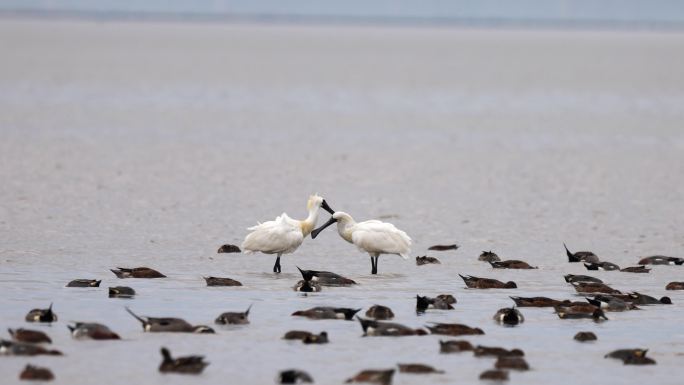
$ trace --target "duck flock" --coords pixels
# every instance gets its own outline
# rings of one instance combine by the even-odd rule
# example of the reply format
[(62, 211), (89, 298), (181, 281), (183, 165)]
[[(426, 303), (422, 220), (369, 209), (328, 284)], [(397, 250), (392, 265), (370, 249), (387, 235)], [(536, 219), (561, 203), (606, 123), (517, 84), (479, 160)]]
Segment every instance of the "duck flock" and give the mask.
[[(333, 210), (321, 196), (313, 195), (307, 201), (308, 217), (303, 220), (295, 220), (284, 214), (273, 220), (251, 227), (242, 245), (222, 245), (218, 253), (258, 252), (276, 255), (273, 273), (281, 273), (281, 255), (295, 252), (309, 234), (313, 240), (327, 227), (336, 224), (339, 236), (370, 256), (372, 274), (378, 274), (379, 255), (387, 254), (409, 258), (411, 238), (392, 224), (375, 220), (357, 222), (347, 213)], [(422, 328), (414, 328), (390, 321), (396, 316), (391, 308), (376, 303), (360, 315), (363, 309), (331, 305), (293, 310), (291, 316), (317, 320), (324, 319), (359, 322), (364, 337), (391, 337), (435, 335), (443, 336), (437, 348), (441, 354), (460, 354), (471, 352), (476, 357), (491, 357), (495, 360), (492, 368), (481, 373), (480, 380), (507, 381), (510, 371), (526, 371), (531, 369), (523, 350), (480, 345), (464, 338), (486, 334), (481, 327), (456, 323), (431, 323)], [(551, 308), (560, 321), (568, 319), (585, 319), (589, 322), (605, 322), (611, 319), (609, 313), (638, 310), (653, 305), (672, 305), (670, 297), (657, 298), (637, 291), (624, 292), (611, 287), (598, 278), (588, 275), (559, 275), (582, 299), (509, 296), (513, 306), (491, 310), (493, 320), (503, 327), (515, 327), (525, 322), (524, 307)], [(43, 355), (63, 355), (60, 351), (51, 347), (52, 340), (46, 333), (30, 328), (18, 327), (8, 329), (9, 338), (0, 340), (0, 355), (30, 356)], [(597, 255), (588, 251), (572, 252), (564, 245), (568, 263), (583, 263), (588, 272), (600, 270), (639, 274), (649, 274), (648, 265), (683, 265), (684, 259), (658, 255), (642, 258), (633, 266), (622, 268), (608, 261), (601, 261)], [(143, 316), (129, 307), (123, 307), (140, 324), (144, 333), (190, 333), (211, 334), (216, 332), (210, 325), (194, 325), (180, 318)], [(396, 368), (361, 368), (345, 382), (391, 384), (395, 373), (438, 374), (445, 372), (423, 363), (399, 363)], [(305, 270), (297, 267), (303, 278), (292, 286), (299, 296), (319, 292), (325, 287), (349, 287), (357, 284), (354, 280), (329, 271)], [(160, 346), (160, 361), (157, 369), (163, 373), (199, 374), (210, 364), (200, 355), (175, 356), (166, 347)], [(120, 336), (106, 325), (93, 322), (69, 322), (65, 328), (75, 340), (120, 340)], [(456, 309), (458, 301), (452, 294), (445, 293), (432, 297), (415, 295), (415, 311), (420, 314), (432, 309), (449, 311)], [(605, 357), (622, 361), (626, 365), (655, 365), (656, 361), (647, 355), (648, 347), (628, 347), (605, 353)], [(459, 274), (467, 288), (479, 290), (498, 289), (518, 289), (518, 284), (512, 281), (503, 282), (494, 278)], [(110, 271), (119, 279), (163, 279), (167, 276), (149, 267), (119, 267)], [(502, 260), (493, 251), (484, 251), (477, 259), (496, 269), (539, 269), (521, 260)], [(304, 344), (330, 344), (327, 331), (316, 333), (304, 330), (284, 330), (282, 339), (300, 341)], [(274, 373), (279, 384), (310, 383), (315, 381), (303, 367)], [(224, 312), (215, 316), (214, 325), (248, 325), (251, 306), (245, 310)], [(57, 311), (51, 303), (47, 308), (29, 310), (24, 321), (30, 323), (58, 323)], [(35, 366), (28, 363), (18, 377), (23, 380), (51, 380), (55, 376), (49, 368)], [(109, 298), (135, 298), (137, 294), (132, 286), (113, 286), (108, 288)], [(204, 277), (207, 286), (242, 287), (240, 282), (230, 277)], [(102, 280), (76, 279), (66, 284), (69, 288), (99, 287)], [(573, 339), (582, 343), (597, 341), (600, 337), (589, 331), (576, 333)], [(320, 207), (330, 213), (331, 217), (323, 226), (315, 228)], [(434, 245), (427, 250), (433, 252), (453, 251), (460, 247), (455, 244)], [(441, 264), (438, 258), (418, 255), (416, 265)], [(663, 283), (664, 290), (684, 290), (684, 282)]]

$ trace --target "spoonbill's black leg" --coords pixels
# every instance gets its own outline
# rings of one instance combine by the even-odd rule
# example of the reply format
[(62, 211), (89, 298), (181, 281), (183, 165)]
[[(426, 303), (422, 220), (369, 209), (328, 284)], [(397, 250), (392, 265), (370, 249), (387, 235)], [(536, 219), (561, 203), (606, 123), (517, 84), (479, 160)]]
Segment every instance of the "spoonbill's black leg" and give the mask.
[(280, 255), (278, 255), (273, 268), (273, 272), (276, 273), (280, 273), (281, 271), (280, 259)]

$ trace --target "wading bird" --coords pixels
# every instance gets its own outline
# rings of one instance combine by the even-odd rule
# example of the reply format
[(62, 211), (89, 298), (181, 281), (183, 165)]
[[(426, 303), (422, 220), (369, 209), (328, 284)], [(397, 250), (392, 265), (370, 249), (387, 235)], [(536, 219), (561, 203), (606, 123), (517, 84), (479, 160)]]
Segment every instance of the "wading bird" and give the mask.
[(342, 212), (335, 212), (332, 216), (329, 221), (311, 233), (313, 239), (325, 228), (337, 222), (338, 232), (343, 239), (355, 245), (361, 250), (369, 253), (371, 257), (372, 270), (370, 274), (377, 274), (378, 259), (381, 254), (393, 254), (400, 255), (403, 259), (408, 259), (408, 253), (410, 253), (411, 239), (405, 232), (398, 229), (391, 223), (382, 222), (378, 220), (370, 220), (357, 223), (349, 214)]
[(294, 252), (302, 243), (305, 237), (309, 235), (314, 228), (316, 224), (318, 216), (318, 211), (321, 207), (333, 215), (334, 212), (322, 197), (314, 195), (309, 197), (307, 204), (307, 208), (309, 213), (307, 218), (303, 220), (297, 220), (290, 218), (285, 212), (272, 221), (265, 222), (249, 228), (247, 230), (251, 231), (246, 237), (240, 248), (246, 253), (259, 252), (267, 254), (278, 254), (273, 269), (274, 273), (281, 273), (280, 258), (282, 254), (286, 254)]

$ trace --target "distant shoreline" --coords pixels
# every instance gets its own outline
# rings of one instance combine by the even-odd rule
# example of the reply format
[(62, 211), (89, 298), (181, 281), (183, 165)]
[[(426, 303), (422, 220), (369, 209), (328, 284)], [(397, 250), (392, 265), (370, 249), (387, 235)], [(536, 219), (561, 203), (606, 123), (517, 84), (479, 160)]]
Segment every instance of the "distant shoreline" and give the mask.
[(174, 22), (220, 24), (272, 24), (276, 25), (343, 26), (355, 27), (360, 26), (423, 28), (457, 28), (502, 29), (606, 31), (684, 32), (684, 22), (658, 21), (589, 20), (551, 19), (523, 19), (436, 17), (425, 18), (419, 17), (385, 17), (345, 15), (302, 15), (266, 14), (254, 15), (240, 14), (180, 13), (108, 11), (104, 12), (92, 11), (63, 11), (59, 10), (49, 11), (27, 10), (0, 10), (0, 19), (26, 19), (71, 20), (107, 22), (127, 21), (140, 22)]

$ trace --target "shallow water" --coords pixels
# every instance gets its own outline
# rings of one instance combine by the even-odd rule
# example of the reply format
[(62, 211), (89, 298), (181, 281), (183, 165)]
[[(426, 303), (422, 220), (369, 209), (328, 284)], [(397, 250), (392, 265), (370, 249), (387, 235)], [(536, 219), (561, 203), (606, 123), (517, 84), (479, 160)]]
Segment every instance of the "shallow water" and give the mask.
[[(272, 383), (279, 370), (295, 367), (308, 371), (318, 383), (340, 383), (360, 370), (414, 362), (430, 364), (447, 373), (426, 377), (397, 373), (394, 384), (479, 383), (478, 375), (495, 361), (464, 354), (440, 355), (437, 341), (445, 337), (363, 338), (358, 322), (305, 320), (289, 316), (293, 311), (321, 305), (364, 308), (380, 303), (394, 309), (396, 322), (418, 327), (430, 322), (457, 322), (484, 328), (485, 335), (464, 338), (474, 343), (524, 349), (532, 371), (511, 374), (511, 383), (542, 384), (565, 382), (565, 375), (580, 383), (627, 384), (651, 382), (675, 385), (684, 352), (684, 293), (664, 291), (665, 283), (684, 278), (684, 266), (655, 266), (650, 274), (593, 272), (615, 288), (671, 297), (675, 305), (646, 307), (641, 311), (608, 314), (608, 322), (561, 321), (548, 309), (521, 309), (527, 321), (515, 329), (498, 326), (490, 319), (498, 308), (513, 304), (507, 296), (576, 297), (561, 275), (587, 273), (582, 264), (567, 264), (562, 242), (574, 250), (589, 250), (621, 266), (634, 265), (641, 256), (656, 254), (682, 256), (684, 149), (681, 66), (684, 39), (678, 34), (437, 30), (56, 22), (0, 21), (0, 49), (15, 53), (5, 59), (0, 72), (0, 280), (0, 328), (32, 327), (46, 331), (66, 357), (0, 357), (3, 383), (13, 383), (26, 362), (52, 367), (59, 384), (113, 384), (128, 381), (151, 383)], [(283, 275), (271, 275), (273, 256), (214, 253), (222, 243), (240, 243), (247, 227), (286, 211), (292, 217), (304, 216), (307, 195), (320, 192), (335, 209), (347, 211), (360, 220), (385, 216), (414, 239), (413, 254), (439, 257), (443, 264), (422, 266), (395, 256), (381, 256), (378, 276), (371, 276), (369, 258), (328, 230), (283, 258)], [(179, 316), (193, 323), (211, 324), (220, 312), (244, 310), (253, 303), (249, 326), (217, 327), (218, 335), (146, 334), (123, 306), (147, 316)], [(295, 266), (335, 271), (360, 282), (356, 287), (332, 288), (304, 297), (289, 289), (299, 278)], [(174, 355), (203, 354), (211, 364), (199, 378), (158, 374), (159, 346), (168, 346)], [(65, 328), (68, 321), (104, 322), (125, 339), (117, 342), (72, 341)], [(659, 365), (632, 368), (602, 357), (612, 349), (644, 346)], [(455, 310), (414, 314), (415, 294), (433, 295), (451, 293), (459, 300)], [(540, 270), (502, 272), (476, 260), (481, 251), (492, 249), (505, 259), (524, 259)], [(517, 281), (519, 289), (478, 291), (465, 289), (457, 273)], [(170, 277), (158, 280), (118, 280), (108, 268), (141, 265), (154, 267)], [(280, 339), (286, 330), (328, 331), (332, 343), (314, 347)], [(60, 320), (50, 327), (24, 323), (26, 311), (53, 303)], [(208, 288), (201, 277), (206, 275), (227, 276), (243, 282), (244, 287)], [(132, 300), (107, 298), (106, 286), (131, 285), (139, 294)], [(64, 288), (75, 278), (103, 278), (101, 288)], [(571, 337), (580, 330), (595, 331), (599, 341), (577, 344)], [(425, 252), (431, 244), (457, 242), (458, 251)]]

